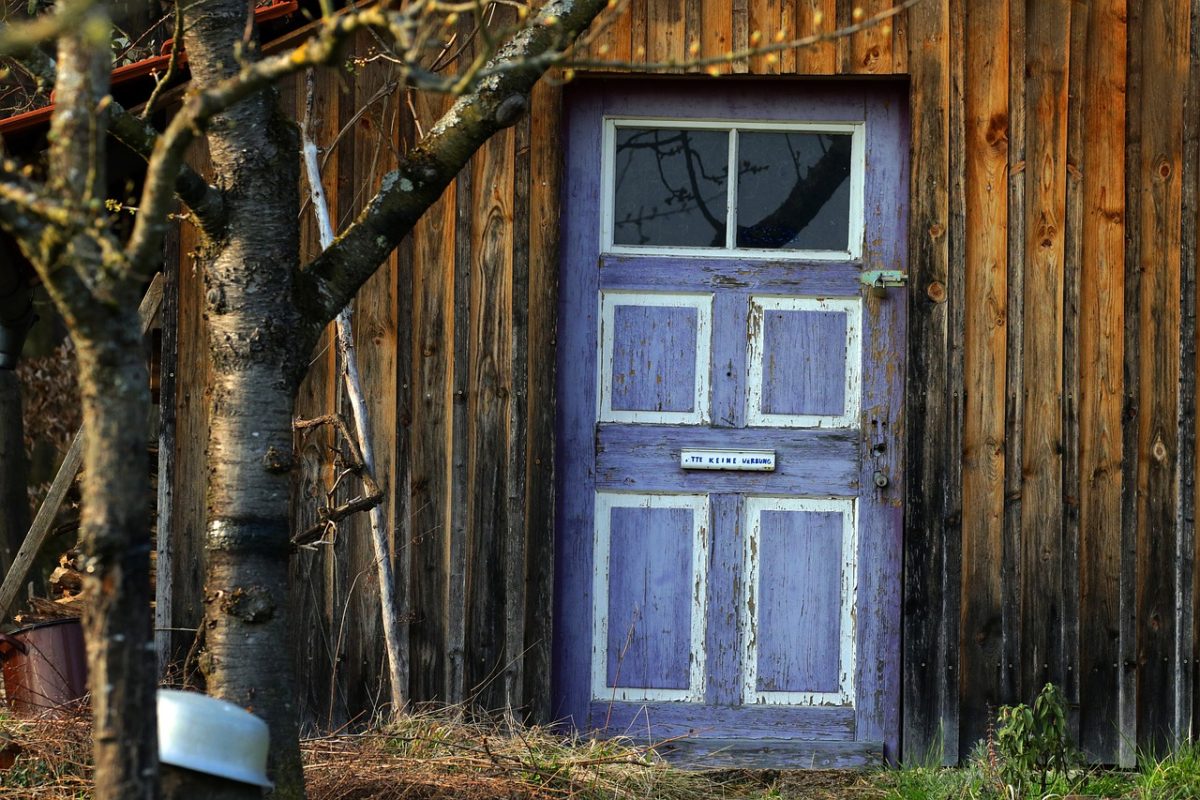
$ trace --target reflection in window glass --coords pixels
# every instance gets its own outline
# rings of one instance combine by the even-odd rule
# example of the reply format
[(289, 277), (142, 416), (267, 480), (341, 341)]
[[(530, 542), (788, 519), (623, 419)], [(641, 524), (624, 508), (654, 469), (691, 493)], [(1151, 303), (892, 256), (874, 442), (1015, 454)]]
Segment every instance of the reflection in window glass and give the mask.
[(728, 132), (688, 129), (652, 128), (617, 128), (615, 146), (614, 204), (613, 214), (614, 245), (724, 247), (726, 238), (728, 159)]
[(738, 143), (737, 226), (736, 246), (744, 248), (756, 248), (842, 251), (847, 249), (850, 194), (851, 136), (847, 134), (741, 131)]

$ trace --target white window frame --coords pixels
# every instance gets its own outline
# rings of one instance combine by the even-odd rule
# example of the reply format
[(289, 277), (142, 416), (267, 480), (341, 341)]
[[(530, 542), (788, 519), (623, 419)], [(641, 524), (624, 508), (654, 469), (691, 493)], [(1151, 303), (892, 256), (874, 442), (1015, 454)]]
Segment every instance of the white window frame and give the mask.
[[(708, 119), (674, 119), (626, 117), (605, 117), (601, 174), (601, 252), (618, 255), (686, 256), (811, 261), (856, 261), (861, 259), (865, 226), (864, 204), (865, 184), (865, 121), (839, 122), (806, 121), (802, 122), (755, 121)], [(794, 132), (842, 134), (851, 134), (851, 175), (847, 250), (796, 250), (780, 248), (740, 248), (736, 247), (737, 211), (737, 172), (733, 170), (727, 179), (726, 241), (724, 247), (618, 245), (614, 243), (615, 155), (615, 132), (618, 127), (671, 128), (723, 131), (729, 133), (727, 166), (737, 164), (738, 131)]]

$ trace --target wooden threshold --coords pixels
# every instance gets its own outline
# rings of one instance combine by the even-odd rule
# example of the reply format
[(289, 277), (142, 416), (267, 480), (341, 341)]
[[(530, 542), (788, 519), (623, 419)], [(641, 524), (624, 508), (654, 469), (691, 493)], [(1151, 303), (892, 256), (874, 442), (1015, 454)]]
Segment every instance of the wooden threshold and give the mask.
[(726, 739), (697, 737), (673, 740), (656, 746), (655, 750), (674, 765), (687, 769), (733, 768), (802, 770), (807, 769), (867, 768), (884, 766), (883, 743), (875, 741), (847, 742), (787, 739)]

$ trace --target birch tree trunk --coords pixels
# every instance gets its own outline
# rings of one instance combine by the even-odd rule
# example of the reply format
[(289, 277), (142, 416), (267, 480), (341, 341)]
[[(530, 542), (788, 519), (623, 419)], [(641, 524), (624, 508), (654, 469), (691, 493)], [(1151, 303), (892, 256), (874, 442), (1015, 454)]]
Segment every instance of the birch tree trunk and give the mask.
[[(278, 799), (304, 797), (286, 600), (290, 546), (288, 511), (292, 457), (291, 410), (304, 365), (305, 342), (313, 342), (292, 301), (292, 280), (298, 264), (298, 137), (294, 126), (279, 114), (273, 88), (251, 96), (212, 120), (208, 138), (213, 171), (225, 196), (226, 232), (219, 241), (209, 242), (204, 268), (212, 377), (206, 556), (205, 619), (206, 655), (202, 661), (211, 694), (245, 707), (268, 721), (271, 740), (270, 766)], [(253, 59), (253, 37), (242, 38), (252, 11), (245, 0), (207, 0), (186, 7), (187, 45), (195, 81), (207, 86), (238, 71), (240, 57)]]

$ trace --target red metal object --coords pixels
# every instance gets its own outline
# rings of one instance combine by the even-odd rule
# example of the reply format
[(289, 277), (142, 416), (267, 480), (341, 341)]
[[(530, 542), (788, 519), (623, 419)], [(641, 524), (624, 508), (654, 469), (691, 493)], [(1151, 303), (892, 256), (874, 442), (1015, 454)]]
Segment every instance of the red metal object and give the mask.
[(0, 657), (3, 661), (3, 681), (8, 706), (16, 713), (34, 713), (67, 705), (85, 697), (87, 690), (87, 672), (84, 641), (79, 619), (71, 618), (30, 625), (11, 634), (0, 634)]

